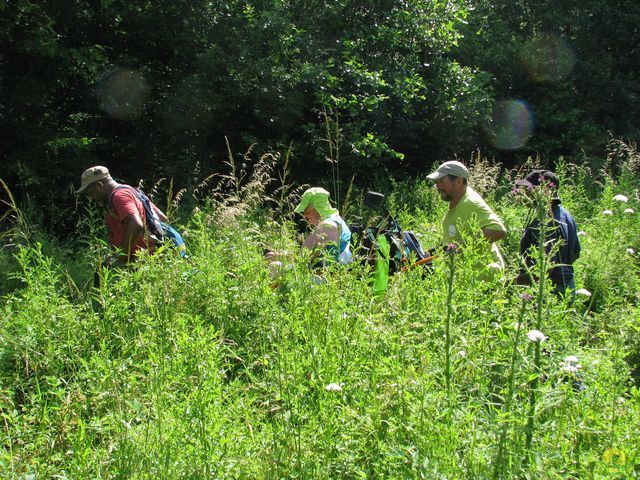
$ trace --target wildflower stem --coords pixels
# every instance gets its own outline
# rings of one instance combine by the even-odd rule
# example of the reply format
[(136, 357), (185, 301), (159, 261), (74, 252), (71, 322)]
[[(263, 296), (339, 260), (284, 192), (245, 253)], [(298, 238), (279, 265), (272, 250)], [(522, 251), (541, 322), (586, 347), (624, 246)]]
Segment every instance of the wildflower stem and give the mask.
[[(537, 259), (536, 264), (538, 268), (538, 285), (536, 311), (536, 330), (541, 331), (546, 282), (547, 260), (545, 245), (547, 221), (547, 213), (549, 210), (551, 199), (542, 192), (536, 199), (535, 207), (539, 230), (538, 235)], [(540, 357), (541, 344), (540, 340), (534, 343), (534, 374), (529, 383), (529, 408), (527, 416), (527, 423), (525, 429), (525, 449), (528, 453), (531, 448), (534, 429), (534, 417), (537, 398), (538, 380), (541, 369), (540, 370), (541, 356)]]
[(511, 410), (514, 388), (514, 383), (515, 371), (517, 360), (517, 348), (520, 340), (520, 336), (522, 329), (523, 320), (526, 308), (527, 298), (523, 297), (516, 327), (516, 333), (514, 338), (510, 361), (509, 374), (507, 384), (507, 393), (503, 409), (504, 417), (504, 422), (502, 426), (494, 467), (494, 479), (500, 478), (504, 476), (505, 463), (503, 460), (507, 431), (509, 421), (508, 417)]
[(447, 289), (447, 295), (446, 308), (447, 312), (446, 316), (445, 339), (445, 376), (446, 388), (449, 393), (450, 389), (451, 369), (451, 320), (453, 307), (452, 303), (454, 279), (455, 275), (455, 256), (454, 249), (453, 248), (448, 257), (448, 265), (449, 271)]

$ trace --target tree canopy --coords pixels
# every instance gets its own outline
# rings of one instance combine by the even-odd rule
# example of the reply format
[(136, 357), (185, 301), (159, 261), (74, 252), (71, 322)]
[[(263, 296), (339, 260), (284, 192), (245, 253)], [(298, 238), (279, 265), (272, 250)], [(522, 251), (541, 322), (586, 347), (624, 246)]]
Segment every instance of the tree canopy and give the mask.
[(640, 102), (637, 66), (640, 60), (640, 4), (632, 0), (548, 2), (487, 0), (390, 1), (207, 1), (139, 2), (67, 0), (40, 1), (16, 0), (0, 5), (1, 74), (0, 128), (4, 134), (2, 178), (19, 194), (29, 194), (40, 203), (71, 194), (66, 186), (74, 183), (83, 169), (93, 164), (105, 164), (122, 179), (172, 177), (181, 185), (193, 181), (193, 171), (217, 172), (226, 158), (225, 136), (238, 152), (253, 144), (261, 151), (292, 147), (292, 170), (298, 179), (310, 180), (328, 175), (327, 121), (338, 131), (343, 175), (365, 184), (379, 175), (421, 172), (433, 163), (455, 155), (467, 156), (474, 148), (513, 162), (539, 153), (547, 163), (560, 155), (575, 157), (601, 152), (610, 136), (638, 139)]

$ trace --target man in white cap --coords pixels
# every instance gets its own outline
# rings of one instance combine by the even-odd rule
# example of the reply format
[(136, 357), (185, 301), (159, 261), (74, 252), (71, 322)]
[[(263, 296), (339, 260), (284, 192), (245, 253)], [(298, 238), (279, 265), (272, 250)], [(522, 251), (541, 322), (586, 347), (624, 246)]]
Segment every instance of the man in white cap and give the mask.
[(435, 172), (431, 173), (427, 178), (435, 181), (435, 186), (443, 200), (449, 202), (449, 208), (442, 222), (443, 232), (443, 241), (445, 245), (452, 243), (461, 244), (464, 235), (473, 234), (470, 230), (472, 225), (477, 225), (480, 229), (483, 236), (491, 245), (491, 252), (493, 260), (490, 266), (500, 269), (504, 269), (504, 261), (498, 247), (495, 242), (505, 237), (506, 229), (500, 218), (496, 215), (479, 194), (472, 189), (467, 183), (469, 171), (460, 161), (447, 161), (440, 165)]
[[(136, 252), (142, 249), (149, 249), (152, 253), (155, 248), (155, 242), (149, 235), (145, 235), (145, 211), (136, 189), (128, 185), (118, 183), (111, 177), (107, 168), (103, 166), (94, 166), (84, 171), (81, 177), (81, 184), (76, 193), (85, 194), (94, 201), (107, 207), (108, 211), (105, 219), (109, 232), (108, 239), (110, 244), (121, 252), (117, 256), (110, 258), (110, 264), (123, 264), (133, 260)], [(167, 222), (167, 218), (156, 206), (151, 204), (162, 222)]]

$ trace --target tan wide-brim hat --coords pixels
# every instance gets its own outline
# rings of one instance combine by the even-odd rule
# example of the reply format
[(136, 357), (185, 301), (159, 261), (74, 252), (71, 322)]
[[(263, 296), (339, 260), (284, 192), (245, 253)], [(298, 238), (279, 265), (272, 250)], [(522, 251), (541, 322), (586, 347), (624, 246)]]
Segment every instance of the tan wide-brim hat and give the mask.
[(93, 183), (104, 179), (110, 177), (109, 171), (106, 167), (102, 166), (94, 166), (84, 171), (81, 176), (81, 183), (79, 189), (75, 191), (78, 194), (82, 193), (85, 189)]

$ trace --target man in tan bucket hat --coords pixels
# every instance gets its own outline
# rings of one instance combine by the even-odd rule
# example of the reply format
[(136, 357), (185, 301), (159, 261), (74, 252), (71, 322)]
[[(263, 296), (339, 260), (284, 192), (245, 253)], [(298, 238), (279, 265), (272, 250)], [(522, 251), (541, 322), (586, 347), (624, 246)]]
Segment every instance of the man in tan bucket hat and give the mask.
[(111, 178), (109, 172), (107, 168), (102, 166), (94, 166), (84, 171), (81, 176), (81, 182), (80, 186), (76, 191), (77, 194), (81, 194), (90, 186), (94, 184), (99, 181), (105, 180)]
[[(142, 249), (147, 249), (152, 253), (155, 249), (155, 240), (145, 233), (145, 211), (137, 189), (125, 184), (119, 184), (111, 176), (107, 168), (103, 166), (94, 166), (84, 171), (81, 176), (80, 186), (75, 193), (86, 195), (97, 203), (106, 206), (108, 210), (105, 220), (109, 232), (108, 237), (109, 243), (120, 252), (115, 256), (109, 258), (108, 263), (113, 264), (123, 264), (134, 260), (136, 252)], [(159, 218), (163, 222), (168, 222), (167, 218), (155, 205), (151, 204)]]

